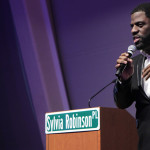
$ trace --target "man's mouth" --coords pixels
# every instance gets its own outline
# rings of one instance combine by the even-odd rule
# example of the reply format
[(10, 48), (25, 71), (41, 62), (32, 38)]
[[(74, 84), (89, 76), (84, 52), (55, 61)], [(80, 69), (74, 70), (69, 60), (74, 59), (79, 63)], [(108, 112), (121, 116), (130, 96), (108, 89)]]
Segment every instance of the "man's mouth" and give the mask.
[(134, 36), (133, 39), (134, 43), (137, 44), (135, 43), (139, 42), (140, 39), (142, 39), (138, 36)]

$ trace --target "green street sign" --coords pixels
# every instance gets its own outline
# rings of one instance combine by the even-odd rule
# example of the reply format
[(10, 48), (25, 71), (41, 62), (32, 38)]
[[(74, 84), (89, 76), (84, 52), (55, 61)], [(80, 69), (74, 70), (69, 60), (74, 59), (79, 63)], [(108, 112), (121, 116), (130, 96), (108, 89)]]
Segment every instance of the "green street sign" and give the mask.
[(100, 130), (100, 109), (99, 107), (97, 108), (92, 108), (76, 110), (64, 111), (63, 112), (47, 113), (45, 115), (45, 133), (48, 134), (59, 133), (74, 132), (87, 131)]

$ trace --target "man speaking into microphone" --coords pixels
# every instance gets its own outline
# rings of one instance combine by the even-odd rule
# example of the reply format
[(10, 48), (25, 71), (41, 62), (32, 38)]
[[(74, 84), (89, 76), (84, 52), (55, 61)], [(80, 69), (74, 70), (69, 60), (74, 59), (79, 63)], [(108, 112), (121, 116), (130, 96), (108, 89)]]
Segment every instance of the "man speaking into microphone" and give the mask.
[(126, 52), (121, 54), (119, 58), (117, 60), (116, 69), (119, 71), (123, 64), (125, 67), (122, 72), (117, 75), (118, 79), (116, 82), (114, 89), (114, 96), (115, 102), (118, 107), (122, 109), (129, 107), (135, 100), (136, 104), (136, 112), (137, 126), (139, 138), (138, 150), (150, 150), (150, 3), (144, 3), (139, 5), (131, 12), (131, 31), (133, 38), (134, 43), (137, 49), (137, 50), (141, 50), (141, 54), (138, 55), (132, 58), (129, 58), (129, 53)]

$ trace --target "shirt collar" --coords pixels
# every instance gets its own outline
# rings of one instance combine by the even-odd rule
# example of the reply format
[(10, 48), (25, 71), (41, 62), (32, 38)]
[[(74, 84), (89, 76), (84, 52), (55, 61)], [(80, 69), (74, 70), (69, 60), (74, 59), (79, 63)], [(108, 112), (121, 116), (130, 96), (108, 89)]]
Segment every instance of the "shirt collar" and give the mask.
[(150, 59), (150, 55), (149, 55), (142, 50), (140, 50), (140, 53), (147, 58)]

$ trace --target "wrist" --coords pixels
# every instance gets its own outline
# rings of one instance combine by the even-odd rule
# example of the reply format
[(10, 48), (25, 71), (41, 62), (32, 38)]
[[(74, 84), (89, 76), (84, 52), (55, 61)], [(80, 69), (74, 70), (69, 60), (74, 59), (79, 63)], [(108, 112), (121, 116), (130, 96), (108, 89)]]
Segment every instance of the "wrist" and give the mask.
[(132, 76), (130, 77), (125, 79), (121, 77), (119, 78), (118, 79), (119, 83), (121, 84), (125, 84), (129, 82), (131, 80)]

